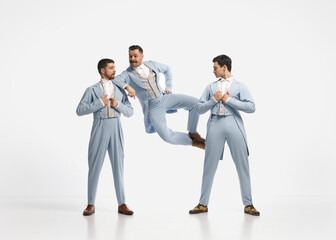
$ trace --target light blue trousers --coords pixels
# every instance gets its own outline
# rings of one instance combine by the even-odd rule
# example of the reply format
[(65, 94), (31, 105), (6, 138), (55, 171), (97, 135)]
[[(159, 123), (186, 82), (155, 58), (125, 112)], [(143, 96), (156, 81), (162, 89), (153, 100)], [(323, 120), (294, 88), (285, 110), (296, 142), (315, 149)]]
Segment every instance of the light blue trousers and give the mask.
[(179, 145), (191, 145), (192, 141), (187, 133), (178, 132), (172, 130), (167, 127), (166, 116), (166, 111), (170, 109), (178, 109), (182, 108), (189, 111), (187, 129), (189, 132), (193, 133), (197, 132), (197, 127), (199, 118), (199, 114), (197, 113), (196, 108), (198, 103), (198, 99), (194, 97), (189, 96), (180, 94), (166, 94), (154, 99), (149, 100), (149, 116), (151, 121), (154, 128), (162, 139), (167, 142), (172, 144)]
[(111, 118), (107, 119), (94, 119), (91, 134), (89, 145), (88, 158), (89, 169), (88, 178), (88, 204), (93, 205), (95, 204), (96, 195), (98, 182), (100, 173), (102, 168), (106, 153), (108, 151), (110, 160), (112, 167), (116, 197), (119, 205), (125, 203), (123, 173), (124, 165), (123, 136), (122, 127), (119, 118)]
[(214, 177), (218, 164), (218, 162), (221, 156), (223, 147), (226, 141), (227, 141), (231, 154), (233, 160), (235, 164), (239, 179), (242, 201), (245, 206), (252, 204), (251, 189), (248, 156), (246, 144), (242, 134), (233, 116), (220, 116), (212, 115), (206, 138), (205, 156), (203, 174), (200, 204), (207, 206), (208, 204), (212, 186)]

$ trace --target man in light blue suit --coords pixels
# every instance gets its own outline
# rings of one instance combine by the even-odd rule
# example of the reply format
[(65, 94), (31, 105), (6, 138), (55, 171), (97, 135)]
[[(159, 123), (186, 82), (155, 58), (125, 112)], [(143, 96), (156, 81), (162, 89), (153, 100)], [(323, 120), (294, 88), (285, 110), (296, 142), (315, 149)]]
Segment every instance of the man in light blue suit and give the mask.
[(235, 80), (231, 74), (231, 59), (225, 55), (219, 55), (213, 59), (214, 74), (221, 79), (207, 86), (200, 100), (197, 110), (201, 115), (209, 110), (212, 112), (208, 121), (206, 141), (204, 166), (202, 184), (201, 195), (199, 203), (195, 208), (189, 211), (190, 214), (194, 214), (207, 212), (209, 199), (214, 177), (219, 160), (223, 158), (223, 154), (225, 142), (227, 141), (238, 174), (240, 185), (241, 195), (244, 206), (244, 212), (254, 216), (259, 216), (260, 214), (254, 207), (252, 203), (252, 199), (248, 157), (249, 153), (247, 143), (245, 130), (242, 118), (239, 112), (253, 113), (255, 110), (255, 105), (252, 97), (245, 85)]
[[(152, 133), (157, 132), (162, 139), (169, 143), (179, 145), (191, 145), (203, 149), (205, 148), (204, 144), (205, 140), (197, 132), (197, 127), (199, 116), (196, 110), (199, 100), (193, 97), (180, 94), (172, 94), (172, 73), (170, 69), (167, 65), (152, 61), (143, 62), (143, 49), (137, 45), (129, 46), (129, 57), (130, 67), (119, 75), (115, 77), (114, 82), (117, 86), (123, 88), (130, 85), (135, 91), (142, 107), (144, 118), (145, 129), (147, 133)], [(172, 113), (181, 108), (189, 111), (188, 123), (187, 126), (188, 134), (171, 130), (167, 127), (166, 118), (166, 113)], [(164, 91), (159, 83), (160, 73), (163, 73), (165, 77), (165, 83), (166, 87)]]
[(88, 205), (82, 215), (87, 216), (92, 215), (95, 211), (95, 203), (98, 181), (101, 170), (106, 153), (108, 151), (113, 173), (114, 183), (118, 204), (118, 212), (127, 215), (132, 215), (133, 213), (125, 204), (124, 184), (123, 175), (124, 162), (123, 137), (123, 133), (121, 123), (119, 118), (121, 114), (130, 118), (133, 114), (133, 109), (124, 90), (114, 85), (112, 80), (115, 76), (115, 68), (114, 61), (110, 59), (101, 59), (98, 64), (98, 70), (101, 76), (101, 80), (97, 83), (86, 90), (77, 108), (76, 114), (80, 116), (93, 113), (94, 118), (89, 145), (88, 154), (89, 173), (88, 174)]

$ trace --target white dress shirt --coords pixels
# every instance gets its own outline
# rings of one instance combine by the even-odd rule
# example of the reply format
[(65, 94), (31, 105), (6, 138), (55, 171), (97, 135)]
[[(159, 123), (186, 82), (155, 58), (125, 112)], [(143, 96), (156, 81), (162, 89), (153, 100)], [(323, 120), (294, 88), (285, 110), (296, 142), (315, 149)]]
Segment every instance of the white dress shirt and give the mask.
[(149, 70), (150, 71), (148, 67), (142, 63), (140, 66), (133, 68), (135, 72), (139, 74), (142, 78), (148, 78), (149, 74)]
[[(112, 80), (107, 80), (102, 78), (102, 80), (101, 78), (105, 91), (105, 93), (103, 92), (103, 95), (107, 95), (108, 100), (114, 92), (115, 94), (115, 87), (113, 83), (112, 84)], [(100, 99), (101, 103), (102, 103), (104, 107), (105, 105), (101, 98)], [(119, 105), (119, 100), (118, 103), (116, 107), (116, 109)], [(101, 90), (103, 91), (103, 89)]]
[[(150, 70), (149, 67), (148, 67), (142, 63), (140, 66), (133, 68), (135, 72), (139, 74), (142, 78), (148, 78)], [(165, 89), (170, 91), (172, 90), (169, 89)]]
[[(218, 81), (218, 88), (220, 91), (222, 95), (226, 94), (231, 86), (233, 81), (233, 77), (230, 77), (226, 79), (222, 78), (221, 77)], [(223, 102), (221, 101), (220, 103), (219, 110), (218, 114), (221, 115), (225, 115), (225, 108)], [(227, 101), (230, 97), (226, 100)]]
[(218, 82), (218, 87), (221, 92), (223, 95), (227, 93), (232, 84), (233, 78), (234, 77), (230, 77), (226, 79), (222, 78), (221, 77), (219, 81)]

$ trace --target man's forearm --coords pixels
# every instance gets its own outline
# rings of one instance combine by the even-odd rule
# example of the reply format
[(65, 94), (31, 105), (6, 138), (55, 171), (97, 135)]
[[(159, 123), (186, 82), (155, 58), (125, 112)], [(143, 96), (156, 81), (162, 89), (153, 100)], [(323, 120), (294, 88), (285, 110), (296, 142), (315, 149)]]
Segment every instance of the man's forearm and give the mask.
[(124, 89), (127, 90), (128, 94), (128, 96), (133, 97), (131, 98), (135, 98), (136, 94), (135, 90), (129, 85), (126, 85)]
[(215, 98), (213, 97), (211, 97), (208, 101), (204, 102), (200, 102), (197, 107), (196, 110), (198, 114), (203, 114), (212, 108), (217, 102)]

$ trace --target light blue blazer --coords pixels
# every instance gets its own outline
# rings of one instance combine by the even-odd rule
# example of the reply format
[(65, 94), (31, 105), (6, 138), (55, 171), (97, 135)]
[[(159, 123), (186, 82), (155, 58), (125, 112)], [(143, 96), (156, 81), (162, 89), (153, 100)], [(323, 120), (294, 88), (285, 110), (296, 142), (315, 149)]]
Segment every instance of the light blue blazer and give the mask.
[[(104, 119), (104, 107), (101, 102), (100, 99), (103, 95), (100, 82), (99, 82), (94, 85), (86, 89), (86, 90), (77, 108), (76, 113), (80, 116), (93, 113), (94, 119)], [(119, 106), (115, 110), (115, 117), (120, 117), (121, 112), (125, 117), (131, 117), (133, 114), (133, 109), (124, 90), (116, 86), (115, 89), (115, 97), (119, 102)]]
[[(144, 120), (145, 128), (147, 133), (152, 133), (157, 132), (152, 125), (149, 116), (148, 100), (152, 99), (147, 89), (131, 66), (130, 66), (113, 80), (113, 83), (122, 88), (127, 85), (129, 85), (136, 91), (136, 95), (138, 98), (141, 105), (144, 116)], [(159, 82), (160, 74), (158, 73), (163, 73), (165, 77), (165, 81), (166, 89), (172, 90), (172, 73), (170, 67), (167, 65), (152, 61), (145, 61), (144, 64), (150, 68), (155, 72), (157, 79), (157, 85), (162, 95), (164, 91)], [(178, 111), (175, 109), (169, 109), (166, 113), (172, 113)]]
[[(253, 99), (247, 88), (244, 84), (239, 82), (234, 79), (230, 88), (228, 91), (231, 96), (224, 105), (225, 109), (225, 115), (233, 115), (242, 134), (244, 138), (246, 145), (248, 155), (249, 154), (245, 129), (244, 127), (243, 120), (239, 112), (242, 111), (247, 113), (251, 113), (255, 112), (255, 104)], [(208, 123), (207, 127), (209, 128), (210, 118), (211, 120), (211, 115), (218, 115), (220, 103), (215, 100), (213, 96), (219, 90), (218, 85), (218, 80), (208, 85), (205, 90), (200, 99), (200, 102), (197, 107), (197, 111), (199, 114), (203, 114), (211, 109), (211, 114)], [(224, 151), (224, 145), (223, 148)]]

